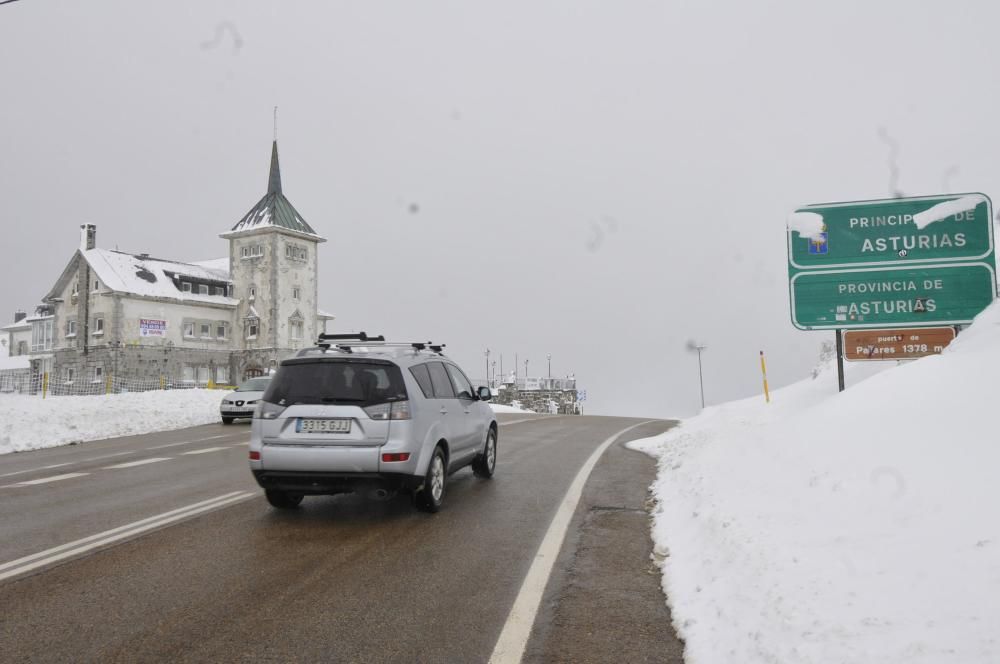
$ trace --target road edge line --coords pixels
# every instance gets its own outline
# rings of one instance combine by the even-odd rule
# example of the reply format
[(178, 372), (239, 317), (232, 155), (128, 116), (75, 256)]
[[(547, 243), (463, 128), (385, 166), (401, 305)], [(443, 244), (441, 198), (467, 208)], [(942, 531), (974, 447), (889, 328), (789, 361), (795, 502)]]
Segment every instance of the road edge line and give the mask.
[(606, 439), (591, 455), (580, 469), (563, 498), (534, 556), (533, 561), (524, 579), (489, 659), (489, 664), (517, 664), (521, 661), (536, 618), (537, 613), (555, 561), (560, 551), (574, 513), (582, 495), (583, 489), (594, 467), (607, 448), (625, 434), (638, 427), (659, 421), (654, 419), (645, 421), (629, 426)]

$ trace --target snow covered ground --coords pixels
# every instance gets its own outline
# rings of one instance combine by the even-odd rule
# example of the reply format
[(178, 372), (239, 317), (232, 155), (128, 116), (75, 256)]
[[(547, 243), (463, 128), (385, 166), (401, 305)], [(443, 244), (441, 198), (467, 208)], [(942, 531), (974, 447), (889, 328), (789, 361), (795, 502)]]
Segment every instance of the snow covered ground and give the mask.
[[(760, 397), (709, 408), (671, 432), (633, 444), (659, 459), (653, 534), (675, 627), (685, 641), (687, 664), (723, 663), (992, 663), (1000, 662), (1000, 450), (996, 410), (1000, 405), (1000, 302), (983, 313), (943, 354), (898, 366), (894, 363), (849, 364), (848, 390), (837, 394), (835, 368), (775, 392), (770, 406)], [(886, 370), (861, 380), (873, 365)]]
[(219, 408), (225, 390), (190, 389), (97, 396), (60, 396), (43, 399), (37, 396), (0, 395), (0, 454), (51, 447), (72, 443), (188, 427), (220, 421)]
[(489, 404), (495, 413), (532, 413), (535, 411), (526, 410), (515, 406), (491, 403)]
[[(42, 399), (38, 396), (0, 395), (0, 454), (44, 448), (94, 440), (195, 426), (220, 421), (219, 406), (226, 390), (191, 389), (122, 394), (105, 396), (61, 396)], [(531, 413), (527, 410), (490, 403), (494, 411), (500, 413)]]

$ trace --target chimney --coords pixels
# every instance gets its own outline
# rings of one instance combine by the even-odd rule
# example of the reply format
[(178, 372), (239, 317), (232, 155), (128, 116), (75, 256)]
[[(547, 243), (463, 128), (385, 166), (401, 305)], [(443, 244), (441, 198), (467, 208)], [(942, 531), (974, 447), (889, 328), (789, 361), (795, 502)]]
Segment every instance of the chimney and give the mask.
[(80, 226), (81, 230), (81, 238), (80, 249), (81, 251), (94, 249), (96, 245), (96, 225), (92, 224), (84, 224)]
[(26, 313), (21, 310), (17, 310), (14, 315), (14, 323), (18, 323), (26, 318)]

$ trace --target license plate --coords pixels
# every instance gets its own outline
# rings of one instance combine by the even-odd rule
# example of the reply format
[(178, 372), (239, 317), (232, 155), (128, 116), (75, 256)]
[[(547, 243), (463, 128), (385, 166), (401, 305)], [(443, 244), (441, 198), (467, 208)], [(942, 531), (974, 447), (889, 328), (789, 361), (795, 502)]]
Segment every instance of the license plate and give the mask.
[(297, 422), (296, 431), (300, 433), (349, 433), (351, 429), (351, 419), (310, 419), (300, 418)]

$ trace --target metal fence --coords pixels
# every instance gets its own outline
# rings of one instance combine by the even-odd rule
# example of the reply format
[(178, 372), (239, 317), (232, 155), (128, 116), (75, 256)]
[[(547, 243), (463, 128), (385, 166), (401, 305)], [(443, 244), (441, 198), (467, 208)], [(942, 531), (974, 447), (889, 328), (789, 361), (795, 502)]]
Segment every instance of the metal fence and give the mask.
[(98, 380), (79, 380), (67, 381), (56, 379), (47, 373), (40, 374), (22, 370), (15, 371), (0, 371), (0, 395), (7, 394), (35, 395), (43, 398), (53, 396), (101, 395), (160, 390), (201, 388), (216, 389), (232, 389), (231, 385), (220, 385), (210, 382), (185, 381), (166, 376), (162, 376), (155, 379), (143, 379), (119, 377), (109, 375)]

